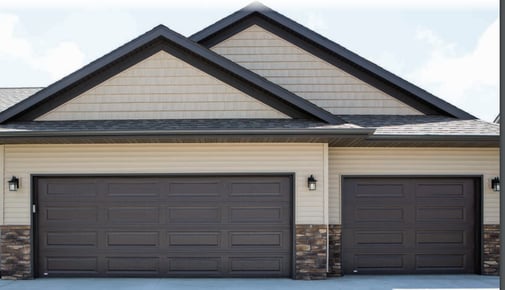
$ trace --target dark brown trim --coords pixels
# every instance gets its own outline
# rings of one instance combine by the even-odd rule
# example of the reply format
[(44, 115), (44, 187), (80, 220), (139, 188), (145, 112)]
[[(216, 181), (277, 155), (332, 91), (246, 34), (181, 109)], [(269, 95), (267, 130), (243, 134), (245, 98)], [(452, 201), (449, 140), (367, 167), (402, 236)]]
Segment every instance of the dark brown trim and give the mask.
[[(350, 175), (340, 175), (340, 184), (343, 184), (345, 178), (438, 178), (442, 179), (447, 178), (465, 178), (474, 180), (475, 192), (477, 195), (475, 198), (475, 203), (474, 207), (476, 220), (474, 225), (475, 227), (475, 249), (479, 249), (478, 251), (474, 252), (476, 265), (474, 265), (477, 272), (476, 274), (481, 274), (483, 271), (483, 249), (484, 245), (483, 238), (483, 232), (484, 210), (483, 206), (484, 188), (483, 175), (467, 175), (463, 174), (451, 175), (435, 175), (431, 174), (409, 175), (380, 175), (366, 174), (362, 175), (358, 174), (354, 174)], [(343, 221), (341, 220), (341, 225), (343, 225)], [(341, 203), (341, 208), (344, 206)]]
[(440, 114), (452, 116), (462, 119), (476, 119), (472, 115), (454, 106), (376, 65), (326, 38), (259, 3), (254, 3), (204, 29), (192, 35), (190, 39), (203, 45), (210, 47), (239, 32), (253, 24), (259, 25), (282, 38), (302, 48), (387, 93), (426, 114)]

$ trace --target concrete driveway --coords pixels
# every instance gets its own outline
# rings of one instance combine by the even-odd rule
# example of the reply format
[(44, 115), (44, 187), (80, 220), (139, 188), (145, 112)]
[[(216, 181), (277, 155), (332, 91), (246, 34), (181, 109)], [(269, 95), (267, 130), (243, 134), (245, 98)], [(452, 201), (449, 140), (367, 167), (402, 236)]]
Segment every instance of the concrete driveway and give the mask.
[(156, 279), (117, 278), (113, 279), (85, 278), (70, 278), (66, 279), (58, 278), (51, 278), (22, 281), (0, 281), (0, 290), (8, 289), (25, 290), (39, 290), (43, 289), (58, 290), (162, 290), (192, 290), (196, 289), (217, 290), (292, 290), (296, 289), (317, 290), (366, 290), (370, 289), (377, 290), (452, 289), (465, 289), (494, 290), (499, 288), (499, 277), (472, 275), (417, 275), (415, 276), (349, 276), (321, 281), (299, 281), (288, 279)]

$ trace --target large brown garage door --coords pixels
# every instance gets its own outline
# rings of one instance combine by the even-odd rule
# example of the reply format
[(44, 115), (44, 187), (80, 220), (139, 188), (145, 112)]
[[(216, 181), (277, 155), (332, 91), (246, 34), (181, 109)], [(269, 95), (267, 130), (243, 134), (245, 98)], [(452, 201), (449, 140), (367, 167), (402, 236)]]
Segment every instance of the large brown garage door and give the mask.
[(476, 199), (475, 180), (467, 178), (344, 178), (342, 194), (342, 248), (344, 273), (358, 273), (367, 274), (392, 273), (475, 273), (475, 254), (478, 250), (475, 243)]
[(37, 177), (35, 196), (38, 202), (37, 227), (37, 248), (36, 263), (39, 277), (73, 276), (108, 277), (120, 276), (179, 277), (289, 277), (291, 272), (292, 212), (291, 201), (292, 192), (291, 177), (281, 176), (183, 176), (175, 177)]

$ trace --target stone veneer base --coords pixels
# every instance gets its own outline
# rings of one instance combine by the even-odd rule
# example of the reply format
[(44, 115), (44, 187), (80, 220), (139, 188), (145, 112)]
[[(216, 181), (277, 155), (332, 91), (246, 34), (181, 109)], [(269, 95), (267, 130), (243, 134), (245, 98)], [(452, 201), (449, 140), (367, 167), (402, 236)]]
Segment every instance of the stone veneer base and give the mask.
[(342, 276), (341, 248), (341, 225), (329, 225), (329, 268), (328, 277), (338, 277)]
[(296, 244), (295, 279), (312, 280), (321, 280), (327, 278), (326, 266), (327, 252), (327, 225), (296, 225)]
[(31, 269), (31, 226), (1, 226), (1, 248), (2, 252), (1, 257), (1, 264), (0, 266), (2, 275), (2, 279), (12, 280), (23, 279), (32, 279), (33, 275)]
[(499, 275), (500, 246), (500, 230), (499, 225), (484, 225), (483, 228), (483, 255), (482, 253), (483, 266), (482, 275)]

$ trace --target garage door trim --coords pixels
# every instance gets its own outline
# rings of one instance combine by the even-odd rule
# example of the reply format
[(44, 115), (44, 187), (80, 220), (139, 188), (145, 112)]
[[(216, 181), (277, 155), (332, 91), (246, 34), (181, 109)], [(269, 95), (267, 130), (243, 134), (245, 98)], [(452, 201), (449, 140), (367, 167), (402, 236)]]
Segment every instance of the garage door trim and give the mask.
[(99, 173), (95, 174), (77, 173), (64, 174), (52, 173), (30, 174), (30, 187), (31, 235), (30, 239), (31, 253), (31, 271), (33, 278), (42, 277), (38, 272), (39, 266), (37, 258), (39, 253), (38, 236), (38, 231), (37, 226), (38, 222), (37, 217), (39, 209), (37, 187), (37, 180), (41, 178), (52, 177), (66, 178), (79, 177), (95, 177), (99, 178), (106, 177), (212, 177), (221, 176), (240, 177), (244, 176), (265, 177), (273, 176), (288, 177), (290, 180), (291, 190), (290, 203), (291, 209), (290, 213), (291, 231), (291, 262), (290, 277), (294, 279), (296, 271), (296, 226), (295, 222), (296, 212), (296, 172), (235, 172), (231, 173), (227, 172), (198, 172), (196, 173)]
[[(465, 175), (465, 174), (438, 175), (430, 174), (406, 175), (398, 175), (364, 174), (362, 175), (358, 174), (344, 174), (340, 176), (340, 185), (339, 183), (340, 191), (340, 215), (341, 219), (340, 223), (342, 226), (342, 236), (343, 234), (343, 222), (344, 218), (342, 213), (343, 205), (343, 185), (345, 179), (360, 178), (434, 178), (438, 179), (451, 178), (462, 178), (473, 179), (475, 183), (475, 203), (474, 207), (475, 225), (475, 246), (476, 252), (474, 253), (475, 257), (475, 266), (476, 274), (483, 274), (483, 268), (483, 212), (484, 212), (483, 205), (484, 179), (484, 175), (474, 174)], [(343, 257), (344, 250), (341, 246), (341, 257)]]

